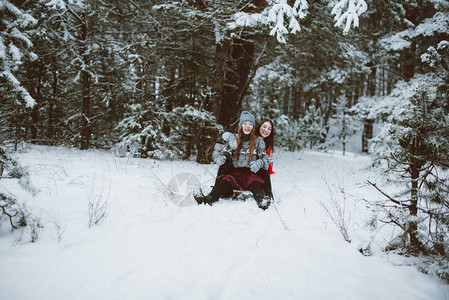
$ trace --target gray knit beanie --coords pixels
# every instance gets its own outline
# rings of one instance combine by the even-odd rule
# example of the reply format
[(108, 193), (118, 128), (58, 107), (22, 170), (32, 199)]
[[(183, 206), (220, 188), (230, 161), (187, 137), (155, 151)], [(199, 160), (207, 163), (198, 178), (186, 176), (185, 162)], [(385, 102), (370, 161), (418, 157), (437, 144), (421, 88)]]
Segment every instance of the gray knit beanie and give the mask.
[(242, 111), (240, 118), (239, 124), (239, 128), (241, 126), (243, 122), (248, 121), (252, 122), (254, 127), (255, 125), (255, 118), (252, 114), (247, 111)]

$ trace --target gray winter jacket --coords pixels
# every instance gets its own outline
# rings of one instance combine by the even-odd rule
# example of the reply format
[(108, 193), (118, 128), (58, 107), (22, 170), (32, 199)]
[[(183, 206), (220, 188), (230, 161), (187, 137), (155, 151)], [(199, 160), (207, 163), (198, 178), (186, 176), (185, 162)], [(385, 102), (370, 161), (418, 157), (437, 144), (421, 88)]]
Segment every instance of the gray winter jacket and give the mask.
[(218, 155), (222, 155), (226, 152), (230, 153), (233, 160), (233, 164), (234, 168), (249, 168), (252, 161), (261, 160), (263, 169), (268, 170), (269, 164), (269, 159), (265, 151), (265, 143), (262, 137), (257, 137), (253, 151), (250, 162), (248, 161), (249, 157), (250, 140), (243, 142), (242, 148), (239, 157), (238, 161), (235, 161), (234, 152), (231, 148), (228, 142), (225, 146), (222, 151), (214, 151), (213, 156), (215, 161)]
[[(237, 137), (235, 133), (228, 132), (224, 132), (222, 136), (223, 140), (228, 143), (229, 143), (230, 149), (233, 150), (237, 149)], [(268, 156), (270, 162), (272, 166), (274, 165), (275, 157), (275, 148), (273, 145), (272, 149), (271, 154), (272, 155)]]

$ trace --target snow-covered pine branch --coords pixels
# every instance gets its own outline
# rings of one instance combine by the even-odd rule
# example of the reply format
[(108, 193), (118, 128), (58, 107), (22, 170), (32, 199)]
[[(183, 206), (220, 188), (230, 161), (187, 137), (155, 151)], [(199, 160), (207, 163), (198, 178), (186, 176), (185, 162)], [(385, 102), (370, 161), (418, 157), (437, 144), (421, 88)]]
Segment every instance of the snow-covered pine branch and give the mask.
[(442, 35), (447, 35), (449, 31), (449, 12), (438, 12), (430, 18), (425, 18), (420, 24), (416, 25), (411, 24), (411, 26), (405, 30), (387, 35), (380, 39), (380, 43), (383, 48), (388, 51), (399, 51), (410, 48), (412, 41), (424, 36), (431, 37)]
[[(270, 35), (275, 36), (280, 43), (286, 43), (285, 35), (289, 33), (295, 33), (301, 30), (299, 20), (303, 19), (307, 16), (309, 5), (306, 0), (296, 0), (292, 7), (286, 0), (274, 0), (267, 1), (268, 5), (261, 13), (253, 13), (239, 12), (233, 15), (233, 21), (227, 25), (227, 29), (233, 29), (245, 27), (270, 26), (271, 28)], [(363, 0), (340, 0), (335, 3), (333, 8), (331, 14), (335, 15), (336, 26), (341, 26), (345, 21), (344, 33), (348, 32), (351, 26), (358, 27), (359, 23), (359, 16), (367, 10), (367, 3)]]
[(26, 106), (31, 108), (35, 105), (35, 101), (25, 88), (23, 88), (21, 84), (17, 78), (13, 75), (9, 68), (4, 68), (4, 69), (0, 76), (5, 77), (5, 78), (12, 86), (14, 90), (18, 91), (25, 102)]
[(85, 5), (86, 4), (84, 0), (49, 0), (46, 4), (47, 6), (52, 8), (55, 9), (65, 10), (70, 8), (70, 6), (73, 6), (83, 8)]
[(24, 56), (28, 55), (31, 59), (35, 59), (36, 55), (27, 49), (32, 48), (32, 43), (26, 33), (22, 32), (21, 29), (25, 29), (36, 24), (37, 20), (30, 15), (23, 12), (7, 0), (0, 0), (0, 12), (2, 15), (2, 21), (4, 29), (0, 31), (0, 59), (1, 71), (0, 76), (5, 78), (6, 82), (8, 82), (12, 89), (19, 93), (20, 96), (24, 101), (27, 107), (33, 107), (35, 103), (34, 99), (31, 96), (22, 86), (18, 79), (14, 76), (13, 72), (17, 66), (21, 64)]
[(357, 28), (359, 24), (359, 16), (364, 13), (367, 9), (367, 3), (363, 0), (339, 0), (334, 6), (332, 10), (331, 14), (335, 15), (334, 19), (336, 22), (335, 26), (340, 27), (346, 20), (345, 26), (343, 30), (344, 33), (347, 33), (352, 25)]
[[(287, 0), (267, 0), (262, 10), (256, 12), (252, 11), (244, 11), (240, 8), (235, 7), (226, 11), (214, 10), (207, 8), (200, 10), (192, 9), (188, 7), (184, 7), (185, 3), (181, 1), (165, 4), (155, 5), (152, 9), (177, 10), (185, 10), (185, 14), (191, 16), (200, 16), (201, 18), (210, 19), (215, 25), (215, 32), (217, 44), (226, 36), (225, 32), (235, 32), (239, 29), (247, 28), (266, 27), (270, 28), (270, 35), (275, 36), (280, 43), (286, 43), (285, 35), (290, 33), (294, 34), (301, 30), (300, 20), (305, 18), (308, 14), (309, 4), (306, 0), (295, 0), (292, 6)], [(367, 3), (363, 0), (341, 0), (336, 2), (331, 13), (335, 14), (336, 26), (340, 26), (346, 19), (346, 27), (343, 29), (345, 34), (353, 23), (356, 28), (359, 23), (358, 17), (367, 10)], [(210, 6), (214, 6), (214, 1), (211, 1)], [(62, 0), (52, 0), (52, 2), (57, 2)]]
[(290, 33), (295, 33), (301, 30), (298, 20), (307, 17), (308, 4), (306, 0), (296, 0), (293, 6), (287, 3), (287, 0), (273, 0), (271, 1), (267, 1), (269, 5), (260, 13), (253, 13), (239, 12), (233, 15), (232, 20), (227, 26), (227, 29), (233, 30), (238, 28), (247, 27), (270, 26), (271, 28), (270, 35), (275, 36), (279, 42), (284, 43), (286, 42), (284, 35)]
[[(271, 24), (275, 24), (269, 34), (273, 36), (276, 35), (277, 40), (282, 43), (286, 43), (285, 42), (284, 34), (288, 33), (288, 30), (284, 26), (285, 20), (284, 16), (290, 19), (289, 26), (290, 32), (294, 34), (295, 32), (302, 30), (296, 18), (304, 18), (307, 14), (308, 3), (304, 0), (296, 0), (293, 8), (288, 5), (286, 0), (280, 3), (273, 6), (269, 12), (268, 20)], [(296, 9), (300, 6), (299, 10)]]

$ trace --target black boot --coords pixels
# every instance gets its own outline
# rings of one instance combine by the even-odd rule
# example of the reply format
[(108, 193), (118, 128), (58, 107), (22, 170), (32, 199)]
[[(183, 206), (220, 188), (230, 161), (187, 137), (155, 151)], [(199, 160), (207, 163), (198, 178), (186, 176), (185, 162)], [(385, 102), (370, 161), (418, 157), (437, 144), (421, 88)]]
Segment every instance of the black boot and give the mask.
[(270, 205), (272, 201), (272, 199), (271, 197), (267, 195), (263, 195), (262, 193), (259, 193), (254, 196), (256, 197), (254, 197), (258, 205), (258, 207), (262, 209), (262, 210), (266, 210)]
[(218, 184), (214, 186), (210, 193), (206, 196), (203, 194), (201, 188), (200, 191), (196, 194), (194, 194), (194, 197), (198, 204), (201, 204), (205, 203), (210, 205), (215, 202), (217, 202), (222, 195), (225, 196), (230, 195), (228, 196), (232, 195), (232, 187), (230, 183), (228, 181), (224, 180), (220, 180)]
[(202, 193), (201, 189), (198, 193), (193, 195), (194, 197), (194, 198), (198, 204), (203, 204), (203, 203), (211, 205), (214, 201), (215, 202), (212, 197), (213, 196), (208, 195), (206, 196)]

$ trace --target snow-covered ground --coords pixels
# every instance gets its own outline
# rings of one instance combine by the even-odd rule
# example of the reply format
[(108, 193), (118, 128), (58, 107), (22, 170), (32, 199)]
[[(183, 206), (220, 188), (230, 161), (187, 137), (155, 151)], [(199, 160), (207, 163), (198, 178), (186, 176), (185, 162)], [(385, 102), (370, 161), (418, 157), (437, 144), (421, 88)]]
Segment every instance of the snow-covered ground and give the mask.
[[(82, 151), (66, 148), (35, 147), (14, 156), (30, 170), (32, 181), (41, 191), (36, 198), (16, 189), (11, 181), (2, 180), (20, 199), (25, 199), (28, 208), (43, 226), (35, 243), (31, 243), (29, 230), (11, 232), (8, 221), (0, 226), (0, 299), (247, 299), (408, 299), (449, 299), (449, 287), (438, 280), (422, 274), (413, 266), (404, 266), (405, 258), (381, 252), (380, 248), (387, 241), (380, 233), (372, 245), (373, 255), (368, 257), (362, 255), (357, 249), (369, 241), (372, 234), (364, 225), (369, 213), (363, 200), (379, 198), (377, 192), (363, 183), (373, 175), (363, 169), (370, 163), (368, 157), (349, 153), (345, 156), (337, 153), (302, 152), (292, 153), (279, 151), (272, 178), (276, 204), (265, 211), (260, 210), (251, 198), (247, 202), (223, 200), (212, 206), (192, 206), (189, 198), (183, 198), (189, 187), (183, 180), (192, 185), (210, 186), (217, 169), (215, 165), (204, 166), (191, 161), (156, 161), (148, 159), (119, 158), (107, 151)], [(346, 213), (351, 243), (346, 242), (321, 205), (333, 197), (341, 198), (346, 197)], [(88, 203), (107, 200), (108, 217), (89, 228)], [(174, 198), (168, 197), (166, 191), (170, 186), (175, 193)], [(181, 205), (175, 205), (172, 200), (181, 201)]]

